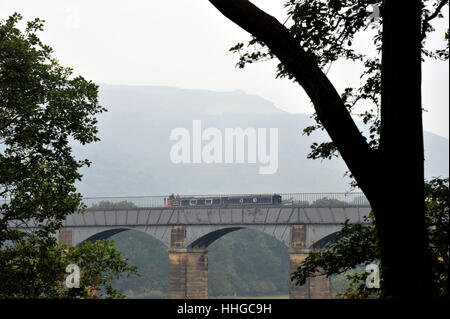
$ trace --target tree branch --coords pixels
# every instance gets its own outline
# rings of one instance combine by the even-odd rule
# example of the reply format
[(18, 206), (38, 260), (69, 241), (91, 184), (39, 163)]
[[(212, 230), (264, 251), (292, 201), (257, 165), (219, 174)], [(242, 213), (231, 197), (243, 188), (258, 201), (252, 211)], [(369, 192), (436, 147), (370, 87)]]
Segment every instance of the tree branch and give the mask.
[(310, 57), (285, 27), (277, 20), (257, 7), (247, 0), (209, 0), (222, 14), (266, 44), (295, 78), (298, 83), (302, 86), (312, 101), (319, 119), (327, 131), (359, 185), (369, 199), (372, 192), (370, 180), (376, 176), (376, 170), (368, 170), (366, 166), (376, 167), (376, 152), (371, 149), (357, 127), (338, 93), (330, 81), (320, 68), (314, 59)]
[(447, 2), (450, 0), (441, 0), (441, 1), (434, 11), (434, 13), (424, 19), (422, 25), (422, 33), (421, 31), (422, 41), (426, 36), (426, 32), (428, 24), (429, 26), (430, 21), (436, 18), (442, 10), (445, 5), (449, 3)]
[(5, 129), (16, 121), (20, 116), (20, 114), (17, 115), (5, 123), (1, 123), (0, 130), (0, 131)]

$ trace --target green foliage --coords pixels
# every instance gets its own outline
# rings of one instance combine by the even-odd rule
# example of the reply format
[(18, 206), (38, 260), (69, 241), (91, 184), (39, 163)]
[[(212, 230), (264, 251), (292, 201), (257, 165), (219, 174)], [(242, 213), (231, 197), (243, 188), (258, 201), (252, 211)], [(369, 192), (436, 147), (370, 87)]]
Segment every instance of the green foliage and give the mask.
[(118, 202), (104, 201), (100, 201), (99, 203), (91, 205), (89, 208), (92, 209), (130, 209), (137, 208), (137, 206), (133, 203), (125, 200), (123, 201)]
[(135, 276), (129, 278), (124, 277), (111, 283), (113, 287), (128, 297), (135, 298), (167, 298), (168, 278), (168, 253), (166, 247), (158, 240), (141, 232), (132, 230), (128, 230), (115, 235), (110, 238), (114, 240), (114, 247), (121, 252), (128, 259), (130, 263), (139, 267), (139, 271), (141, 275), (139, 278)]
[(299, 201), (293, 200), (287, 200), (288, 203), (293, 203), (291, 204), (300, 206), (309, 207), (310, 205), (308, 201), (304, 201), (298, 200)]
[[(324, 275), (330, 276), (334, 274), (340, 274), (353, 269), (359, 265), (364, 264), (364, 265), (372, 263), (377, 259), (377, 251), (376, 246), (377, 240), (375, 226), (366, 226), (362, 224), (349, 224), (348, 219), (343, 226), (339, 236), (329, 244), (326, 250), (322, 251), (317, 251), (311, 252), (305, 260), (291, 276), (291, 280), (295, 280), (297, 285), (303, 285), (308, 277)], [(373, 221), (373, 214), (366, 221)]]
[(338, 275), (339, 279), (336, 280), (341, 280), (344, 286), (342, 290), (338, 292), (334, 295), (335, 298), (350, 299), (374, 299), (380, 297), (378, 289), (369, 289), (365, 284), (367, 274), (363, 268), (358, 267), (356, 270), (352, 270)]
[(294, 197), (290, 197), (288, 198), (283, 198), (282, 200), (282, 204), (286, 205), (290, 204), (295, 205), (307, 207), (309, 207), (309, 202), (304, 200), (295, 200)]
[(339, 274), (331, 276), (331, 282), (332, 294), (333, 298), (344, 299), (379, 298), (379, 291), (376, 289), (370, 290), (363, 284), (366, 280), (365, 265), (360, 265), (353, 269), (349, 270)]
[(106, 110), (98, 104), (98, 86), (80, 76), (72, 78), (72, 70), (59, 65), (58, 61), (51, 56), (52, 49), (41, 42), (36, 33), (43, 30), (43, 21), (37, 19), (28, 23), (23, 33), (17, 26), (22, 17), (17, 13), (5, 20), (0, 20), (0, 197), (8, 200), (1, 206), (0, 225), (0, 245), (7, 240), (15, 240), (19, 234), (7, 228), (10, 223), (21, 226), (31, 218), (39, 229), (39, 236), (46, 236), (58, 230), (64, 217), (80, 208), (81, 195), (75, 192), (74, 182), (81, 179), (80, 168), (89, 164), (88, 160), (76, 160), (72, 155), (69, 139), (84, 144), (97, 141), (97, 122), (95, 115)]
[(289, 204), (301, 206), (306, 207), (345, 207), (351, 205), (355, 205), (368, 204), (364, 196), (362, 196), (352, 200), (350, 203), (348, 202), (326, 197), (320, 198), (313, 201), (311, 203), (307, 201), (303, 200), (296, 200), (292, 197), (286, 198), (283, 199), (283, 204), (287, 205)]
[[(69, 141), (77, 142), (83, 145), (97, 141), (97, 122), (95, 115), (106, 110), (98, 104), (98, 86), (80, 76), (73, 77), (71, 69), (60, 66), (57, 60), (52, 57), (52, 49), (40, 41), (36, 33), (43, 30), (43, 21), (37, 19), (27, 23), (26, 30), (22, 31), (16, 26), (22, 18), (18, 13), (0, 22), (0, 197), (4, 199), (0, 207), (0, 298), (30, 298), (93, 297), (97, 286), (103, 286), (107, 297), (121, 297), (108, 282), (124, 274), (136, 274), (136, 268), (128, 265), (110, 242), (85, 243), (80, 247), (57, 246), (54, 233), (60, 229), (65, 216), (85, 207), (81, 204), (81, 196), (76, 190), (74, 183), (82, 178), (79, 169), (90, 164), (88, 160), (76, 160), (73, 156)], [(81, 269), (81, 288), (67, 290), (63, 284), (68, 263), (76, 263)]]
[[(285, 23), (289, 31), (299, 44), (315, 61), (323, 70), (326, 74), (335, 61), (344, 60), (361, 63), (363, 70), (361, 74), (362, 85), (358, 87), (347, 87), (341, 93), (341, 97), (351, 115), (360, 119), (366, 124), (367, 132), (365, 137), (372, 149), (378, 149), (380, 132), (381, 72), (382, 27), (383, 17), (383, 2), (379, 0), (347, 0), (343, 1), (331, 0), (289, 0), (285, 5), (289, 18)], [(448, 5), (448, 0), (423, 0), (422, 31), (423, 46), (422, 50), (424, 57), (428, 57), (448, 61), (449, 44), (448, 29), (444, 36), (445, 48), (436, 50), (427, 50), (426, 41), (428, 34), (435, 31), (431, 24), (435, 18), (443, 18), (442, 11), (443, 7)], [(264, 43), (253, 36), (246, 45), (238, 43), (229, 50), (240, 55), (237, 67), (243, 68), (248, 64), (270, 60), (277, 58)], [(312, 143), (308, 159), (330, 159), (340, 156), (334, 142), (330, 142)], [(360, 34), (368, 31), (372, 32), (374, 55), (356, 51), (353, 40)], [(317, 115), (312, 114), (316, 124), (303, 129), (303, 133), (308, 136), (317, 130), (325, 130)], [(294, 81), (294, 77), (283, 64), (278, 63), (276, 77), (287, 78)], [(375, 16), (378, 7), (380, 17)]]
[[(355, 51), (352, 40), (360, 33), (370, 28), (375, 29), (374, 43), (379, 53), (381, 36), (381, 21), (369, 18), (374, 12), (374, 6), (380, 6), (383, 1), (375, 0), (360, 1), (352, 0), (345, 1), (323, 0), (289, 0), (285, 6), (292, 24), (288, 29), (292, 35), (321, 68), (331, 67), (332, 63), (340, 59), (355, 61), (360, 61), (366, 68), (360, 78), (366, 78), (366, 83), (359, 89), (349, 88), (345, 89), (341, 97), (351, 113), (358, 102), (375, 102), (374, 107), (378, 108), (381, 64), (378, 57), (371, 57)], [(259, 46), (252, 51), (243, 53), (244, 44), (235, 45), (230, 51), (239, 53), (241, 57), (238, 66), (242, 68), (247, 63), (257, 61), (264, 55), (257, 52), (266, 51), (271, 59), (276, 58), (265, 45), (254, 38), (247, 43), (249, 47), (258, 42)], [(328, 159), (339, 156), (337, 149), (333, 142), (324, 142), (322, 143), (313, 143), (308, 158), (315, 159), (321, 158)], [(376, 137), (372, 132), (376, 132), (379, 122), (379, 116), (372, 110), (363, 114), (358, 114), (366, 124), (370, 123), (371, 139), (370, 143), (374, 146), (378, 145)], [(317, 124), (304, 128), (303, 133), (309, 136), (318, 129), (325, 130), (315, 113), (312, 117)], [(294, 76), (290, 74), (283, 64), (279, 63), (277, 69), (277, 77), (286, 77), (293, 81)]]
[(342, 201), (335, 199), (330, 199), (326, 197), (323, 198), (319, 199), (318, 199), (312, 202), (311, 206), (314, 207), (345, 207), (349, 205), (347, 202)]
[[(383, 293), (382, 289), (368, 289), (365, 284), (367, 274), (363, 271), (351, 271), (355, 269), (373, 263), (378, 263), (379, 257), (379, 249), (376, 229), (373, 220), (373, 213), (368, 217), (372, 224), (368, 226), (361, 224), (350, 224), (346, 221), (339, 237), (332, 241), (324, 251), (311, 252), (305, 260), (292, 275), (291, 280), (295, 280), (297, 285), (303, 285), (308, 277), (322, 275), (331, 276), (340, 275), (336, 282), (345, 282), (348, 286), (343, 293), (341, 287), (338, 297), (351, 298), (369, 298), (378, 297)], [(426, 224), (428, 228), (428, 237), (429, 251), (432, 256), (432, 265), (434, 276), (434, 281), (439, 290), (439, 295), (444, 298), (448, 298), (449, 248), (449, 238), (448, 234), (449, 226), (449, 179), (435, 178), (425, 183), (426, 209)], [(381, 288), (383, 279), (381, 275)]]
[(428, 228), (428, 239), (432, 263), (432, 268), (435, 282), (440, 296), (449, 296), (449, 284), (448, 280), (449, 268), (449, 231), (450, 227), (449, 220), (449, 178), (444, 179), (436, 178), (425, 184), (426, 205), (427, 213), (425, 217)]
[(80, 288), (72, 288), (67, 291), (66, 296), (71, 297), (89, 297), (89, 288), (94, 287), (103, 288), (106, 294), (104, 297), (109, 298), (121, 298), (126, 297), (119, 293), (117, 289), (113, 287), (113, 281), (125, 276), (127, 278), (133, 275), (138, 275), (138, 267), (128, 265), (128, 259), (123, 258), (121, 252), (115, 249), (113, 242), (109, 241), (97, 241), (94, 243), (88, 241), (82, 243), (81, 247), (66, 247), (67, 251), (63, 258), (66, 263), (72, 263), (78, 265), (81, 270), (81, 277)]
[(30, 238), (26, 240), (15, 241), (14, 245), (10, 244), (0, 250), (0, 267), (1, 271), (0, 290), (0, 298), (37, 298), (46, 296), (51, 297), (58, 295), (62, 288), (62, 284), (64, 279), (65, 266), (62, 261), (61, 251), (60, 247), (50, 245), (41, 241), (37, 238)]
[[(102, 287), (105, 291), (104, 298), (120, 298), (124, 296), (111, 286), (112, 280), (124, 276), (137, 275), (137, 267), (128, 265), (127, 260), (123, 258), (120, 252), (115, 249), (111, 241), (84, 242), (80, 247), (68, 247), (64, 245), (49, 246), (36, 238), (31, 238), (21, 241), (2, 250), (2, 279), (0, 283), (0, 298), (90, 298), (103, 297), (93, 293)], [(75, 264), (81, 269), (80, 288), (67, 288), (64, 283), (68, 275), (65, 268), (70, 264)]]

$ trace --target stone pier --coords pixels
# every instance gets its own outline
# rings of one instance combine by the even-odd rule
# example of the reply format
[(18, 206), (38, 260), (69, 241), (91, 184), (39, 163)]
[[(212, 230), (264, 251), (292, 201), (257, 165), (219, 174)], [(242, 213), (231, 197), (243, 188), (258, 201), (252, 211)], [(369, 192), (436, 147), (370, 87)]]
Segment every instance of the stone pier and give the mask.
[(68, 246), (72, 246), (72, 228), (68, 227), (64, 227), (59, 230), (58, 239), (58, 243), (63, 244), (63, 243), (67, 245)]
[(199, 248), (184, 248), (185, 226), (173, 226), (171, 233), (171, 247), (169, 250), (169, 271), (168, 294), (168, 299), (208, 299), (208, 264), (207, 249)]
[[(289, 295), (290, 299), (310, 299), (310, 294), (309, 283), (310, 279), (308, 278), (305, 284), (301, 286), (296, 285), (294, 281), (290, 281), (289, 291)], [(307, 256), (309, 251), (300, 249), (289, 249), (290, 265), (290, 276), (295, 272), (300, 264), (304, 261)]]
[(208, 266), (207, 249), (188, 249), (187, 252), (186, 280), (186, 299), (207, 299), (209, 295), (208, 292)]
[[(327, 299), (331, 298), (331, 284), (330, 279), (325, 276), (319, 276), (317, 277), (312, 277), (307, 279), (305, 285), (299, 286), (295, 285), (295, 281), (290, 281), (289, 293), (290, 299)], [(311, 250), (306, 249), (306, 225), (291, 225), (291, 239), (289, 252), (290, 260), (290, 275), (296, 271), (298, 267), (306, 258)]]

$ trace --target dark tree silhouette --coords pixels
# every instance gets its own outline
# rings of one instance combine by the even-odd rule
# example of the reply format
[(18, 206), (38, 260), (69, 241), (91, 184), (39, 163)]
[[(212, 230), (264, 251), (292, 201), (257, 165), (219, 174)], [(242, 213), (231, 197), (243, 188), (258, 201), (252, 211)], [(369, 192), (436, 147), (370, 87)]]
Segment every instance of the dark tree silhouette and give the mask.
[[(421, 92), (421, 58), (424, 35), (429, 28), (429, 21), (434, 18), (448, 1), (437, 1), (436, 11), (422, 19), (425, 1), (412, 0), (407, 3), (393, 0), (384, 0), (381, 7), (383, 29), (380, 48), (382, 55), (380, 75), (381, 117), (379, 124), (379, 143), (375, 148), (371, 146), (355, 125), (344, 99), (338, 92), (321, 69), (320, 56), (313, 53), (321, 43), (321, 39), (330, 35), (329, 31), (311, 36), (312, 44), (303, 42), (302, 36), (308, 36), (309, 29), (302, 30), (302, 24), (297, 25), (297, 30), (290, 30), (273, 17), (246, 0), (208, 0), (226, 17), (250, 33), (254, 39), (253, 43), (261, 43), (269, 49), (269, 55), (246, 55), (247, 61), (276, 56), (280, 61), (279, 74), (286, 73), (304, 89), (313, 103), (318, 121), (327, 131), (335, 148), (339, 152), (357, 183), (368, 199), (374, 212), (379, 241), (385, 297), (401, 298), (433, 296), (430, 260), (427, 250), (424, 216), (424, 161)], [(328, 6), (337, 14), (345, 6), (366, 6), (370, 4), (381, 4), (380, 1), (330, 1), (313, 1), (317, 6), (304, 16), (310, 22), (327, 10), (318, 10)], [(351, 41), (346, 35), (355, 33), (351, 19), (355, 17), (365, 18), (366, 9), (357, 10), (346, 18), (349, 23), (343, 27), (343, 39)], [(339, 45), (337, 51), (327, 50), (336, 55), (335, 60), (345, 54), (353, 60), (359, 59), (349, 51), (339, 51)], [(409, 241), (404, 243), (398, 243), (398, 233)], [(393, 197), (406, 199), (403, 201), (391, 201)], [(292, 5), (303, 1), (289, 1)]]

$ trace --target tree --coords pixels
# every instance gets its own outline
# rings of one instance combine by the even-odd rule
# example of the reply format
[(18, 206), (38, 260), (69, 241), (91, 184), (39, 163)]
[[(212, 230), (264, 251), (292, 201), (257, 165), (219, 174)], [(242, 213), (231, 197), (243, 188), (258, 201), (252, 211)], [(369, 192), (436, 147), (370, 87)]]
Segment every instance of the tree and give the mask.
[[(238, 64), (241, 68), (248, 63), (275, 58), (279, 60), (277, 77), (287, 77), (297, 82), (309, 96), (315, 108), (315, 115), (318, 125), (304, 130), (308, 134), (318, 128), (326, 129), (332, 141), (321, 145), (313, 144), (311, 158), (325, 157), (329, 158), (338, 153), (344, 160), (357, 185), (365, 194), (373, 210), (378, 237), (385, 297), (401, 298), (434, 296), (437, 292), (433, 289), (430, 257), (428, 253), (424, 209), (424, 164), (421, 94), (421, 55), (448, 59), (448, 42), (446, 49), (430, 53), (423, 46), (427, 34), (433, 30), (430, 23), (435, 18), (441, 16), (441, 10), (449, 1), (412, 0), (406, 5), (400, 1), (390, 0), (385, 1), (291, 0), (285, 4), (294, 24), (288, 28), (246, 0), (208, 0), (224, 15), (254, 36), (248, 44), (261, 46), (254, 52), (242, 54)], [(361, 61), (365, 68), (363, 75), (367, 82), (356, 93), (350, 88), (340, 95), (321, 68), (341, 58)], [(381, 56), (372, 58), (356, 52), (352, 46), (355, 34), (367, 29), (373, 15), (373, 6), (379, 6), (381, 14), (379, 21), (374, 23), (377, 32), (374, 37), (374, 45)], [(380, 113), (365, 112), (362, 116), (365, 123), (371, 123), (369, 139), (359, 131), (350, 113), (357, 102), (367, 102)], [(400, 250), (393, 244), (400, 229), (404, 232), (410, 244)], [(415, 269), (406, 269), (403, 264), (414, 256)], [(391, 194), (411, 200), (400, 202), (389, 201)], [(244, 46), (241, 42), (230, 50), (241, 52)]]
[[(97, 298), (101, 297), (110, 298), (123, 298), (124, 296), (111, 286), (111, 281), (124, 276), (138, 275), (136, 266), (129, 266), (119, 251), (114, 248), (113, 242), (109, 241), (84, 242), (78, 247), (68, 247), (64, 245), (47, 246), (44, 251), (38, 241), (28, 240), (19, 242), (13, 247), (4, 249), (3, 255), (8, 257), (6, 264), (3, 268), (2, 279), (0, 283), (0, 298)], [(80, 270), (79, 287), (68, 288), (65, 283), (70, 274), (66, 271), (66, 267), (71, 264), (78, 266)], [(101, 288), (105, 289), (102, 294), (96, 294)]]
[(24, 233), (8, 226), (25, 227), (32, 221), (40, 237), (47, 237), (59, 229), (66, 215), (72, 213), (81, 208), (81, 195), (76, 192), (75, 181), (81, 179), (80, 168), (91, 163), (87, 160), (77, 160), (73, 157), (69, 143), (71, 139), (84, 145), (98, 140), (95, 115), (106, 110), (99, 105), (97, 98), (98, 86), (80, 76), (72, 78), (72, 70), (59, 65), (57, 60), (51, 57), (52, 49), (41, 42), (35, 32), (43, 30), (43, 21), (37, 19), (28, 23), (25, 31), (21, 32), (16, 25), (23, 18), (17, 13), (0, 23), (0, 142), (2, 146), (0, 157), (0, 196), (6, 200), (1, 207), (0, 224), (0, 246), (6, 241), (18, 239)]
[(435, 178), (425, 184), (426, 223), (427, 227), (427, 233), (432, 264), (433, 277), (438, 290), (439, 296), (449, 298), (449, 283), (448, 279), (449, 271), (449, 231), (450, 227), (449, 218), (449, 178), (443, 179)]
[(133, 209), (138, 207), (132, 202), (127, 201), (125, 200), (118, 202), (113, 202), (103, 200), (99, 202), (90, 206), (89, 208), (92, 209)]
[[(292, 276), (298, 286), (305, 283), (308, 277), (323, 275), (330, 276), (338, 274), (345, 274), (350, 270), (378, 262), (380, 258), (379, 243), (375, 225), (351, 224), (347, 221), (338, 237), (329, 243), (328, 247), (323, 251), (311, 252), (299, 268)], [(434, 284), (438, 289), (438, 297), (449, 299), (448, 281), (449, 265), (449, 179), (435, 178), (425, 183), (426, 220), (428, 241), (428, 250), (431, 257), (433, 280)], [(368, 298), (383, 295), (382, 289), (369, 289), (366, 285), (367, 273), (363, 270), (346, 274), (349, 284), (346, 291), (342, 296), (346, 298)], [(373, 222), (373, 214), (367, 218)], [(411, 263), (408, 267), (415, 267)]]
[[(0, 271), (2, 278), (0, 285), (0, 297), (56, 297), (85, 296), (87, 285), (103, 285), (123, 271), (133, 273), (135, 269), (127, 265), (110, 244), (85, 244), (80, 247), (65, 247), (57, 245), (54, 233), (60, 229), (66, 216), (85, 208), (81, 203), (81, 197), (73, 184), (82, 177), (78, 169), (91, 163), (87, 159), (75, 160), (69, 141), (84, 144), (98, 141), (96, 115), (107, 110), (98, 104), (98, 86), (80, 76), (74, 77), (70, 68), (62, 67), (52, 55), (52, 49), (38, 39), (37, 32), (43, 30), (43, 21), (37, 19), (28, 23), (23, 33), (17, 26), (22, 17), (17, 13), (0, 22), (0, 196), (2, 200), (0, 208)], [(84, 272), (82, 289), (75, 293), (61, 290), (66, 263), (69, 259), (77, 262)], [(116, 292), (107, 285), (107, 295), (116, 296)]]
[(314, 207), (345, 207), (349, 205), (349, 203), (335, 199), (331, 198), (324, 197), (316, 200), (311, 203), (311, 206)]

